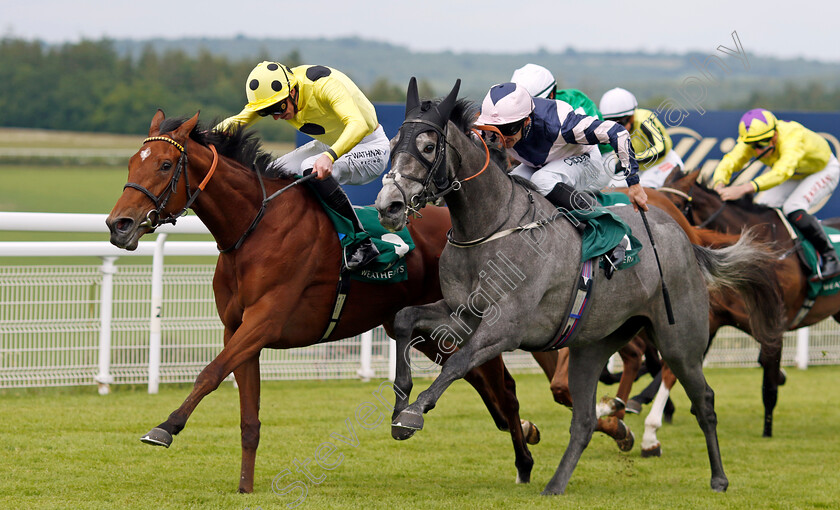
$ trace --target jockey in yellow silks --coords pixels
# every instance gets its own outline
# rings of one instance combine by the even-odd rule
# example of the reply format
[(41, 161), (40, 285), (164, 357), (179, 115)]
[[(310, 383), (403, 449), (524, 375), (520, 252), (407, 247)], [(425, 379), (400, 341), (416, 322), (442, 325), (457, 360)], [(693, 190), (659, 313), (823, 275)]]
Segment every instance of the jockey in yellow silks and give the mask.
[[(236, 126), (251, 124), (266, 116), (287, 121), (299, 131), (316, 139), (271, 162), (269, 170), (306, 174), (314, 171), (319, 179), (310, 181), (326, 204), (352, 222), (357, 232), (364, 230), (340, 184), (364, 185), (374, 180), (386, 170), (390, 154), (389, 141), (378, 121), (374, 107), (352, 80), (338, 70), (318, 65), (302, 65), (292, 69), (280, 63), (266, 61), (256, 65), (245, 82), (248, 102), (240, 113), (226, 119), (216, 126), (216, 130), (226, 130)], [(347, 257), (346, 264), (351, 269), (361, 267), (374, 259), (379, 252), (368, 238)]]
[[(739, 124), (739, 137), (736, 145), (720, 162), (713, 175), (714, 188), (724, 200), (736, 200), (749, 193), (764, 192), (754, 201), (773, 207), (781, 207), (788, 218), (814, 246), (821, 256), (817, 279), (827, 279), (840, 275), (840, 262), (832, 245), (816, 219), (810, 213), (816, 212), (832, 194), (840, 181), (840, 164), (823, 137), (796, 122), (779, 120), (768, 110), (759, 108), (748, 111), (742, 117)], [(732, 174), (742, 169), (753, 158), (757, 158), (771, 169), (743, 184), (729, 185)]]
[(673, 143), (664, 126), (652, 111), (638, 107), (638, 102), (632, 93), (622, 88), (616, 87), (606, 92), (600, 100), (599, 109), (605, 119), (612, 120), (625, 127), (629, 133), (639, 167), (641, 185), (645, 187), (657, 188), (662, 186), (666, 179), (675, 168), (683, 169), (684, 165), (679, 155), (672, 149)]

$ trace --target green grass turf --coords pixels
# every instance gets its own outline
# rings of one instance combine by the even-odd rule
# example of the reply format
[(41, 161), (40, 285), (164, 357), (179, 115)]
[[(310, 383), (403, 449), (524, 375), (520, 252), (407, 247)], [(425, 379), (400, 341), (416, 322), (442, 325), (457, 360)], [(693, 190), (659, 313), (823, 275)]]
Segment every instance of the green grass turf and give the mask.
[[(554, 404), (544, 377), (536, 375), (516, 376), (523, 416), (539, 424), (543, 442), (531, 448), (536, 462), (530, 485), (516, 485), (509, 434), (498, 432), (474, 391), (464, 382), (456, 382), (426, 417), (425, 428), (405, 443), (390, 439), (387, 416), (367, 430), (360, 425), (355, 412), (366, 402), (377, 403), (372, 394), (380, 381), (316, 381), (264, 383), (262, 393), (262, 439), (258, 454), (254, 495), (237, 495), (239, 460), (238, 392), (227, 382), (201, 403), (170, 449), (141, 445), (138, 437), (165, 419), (186, 397), (189, 386), (164, 386), (159, 395), (147, 395), (142, 387), (117, 387), (110, 396), (98, 396), (93, 389), (7, 391), (0, 395), (0, 474), (0, 508), (100, 509), (107, 508), (151, 509), (164, 508), (283, 509), (297, 500), (299, 490), (282, 496), (272, 491), (272, 481), (287, 468), (290, 473), (275, 484), (279, 491), (296, 480), (308, 484), (307, 495), (296, 508), (601, 508), (738, 509), (837, 508), (840, 495), (840, 444), (836, 433), (840, 410), (827, 399), (840, 376), (840, 367), (813, 367), (806, 371), (790, 370), (787, 385), (781, 388), (773, 439), (761, 438), (760, 370), (756, 369), (709, 369), (706, 376), (716, 393), (720, 446), (731, 488), (723, 495), (709, 490), (710, 472), (703, 439), (682, 389), (673, 391), (677, 410), (673, 423), (660, 429), (664, 457), (642, 460), (639, 451), (644, 416), (629, 416), (628, 421), (638, 437), (633, 452), (620, 453), (611, 439), (596, 433), (577, 468), (564, 496), (544, 497), (539, 494), (555, 470), (567, 443), (570, 411)], [(311, 475), (323, 479), (316, 485), (295, 471), (294, 460), (313, 459), (318, 446), (328, 441), (338, 446), (329, 461), (340, 464), (328, 471), (310, 463)], [(348, 422), (354, 428), (356, 447), (343, 443), (331, 434), (349, 436)], [(428, 386), (429, 380), (417, 379), (414, 394)], [(613, 392), (615, 387), (601, 387), (598, 394)]]

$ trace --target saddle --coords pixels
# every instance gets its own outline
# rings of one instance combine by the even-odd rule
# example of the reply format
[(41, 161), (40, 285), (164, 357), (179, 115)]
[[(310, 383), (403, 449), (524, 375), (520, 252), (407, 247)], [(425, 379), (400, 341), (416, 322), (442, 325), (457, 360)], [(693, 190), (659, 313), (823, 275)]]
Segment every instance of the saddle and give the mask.
[(407, 280), (407, 267), (404, 257), (416, 247), (407, 228), (397, 232), (390, 232), (380, 225), (378, 218), (378, 213), (374, 207), (353, 207), (365, 231), (356, 233), (351, 223), (343, 216), (334, 211), (322, 201), (322, 206), (335, 227), (342, 249), (346, 252), (347, 248), (370, 238), (380, 253), (374, 261), (357, 270), (349, 271), (351, 278), (356, 280), (375, 283), (398, 283)]

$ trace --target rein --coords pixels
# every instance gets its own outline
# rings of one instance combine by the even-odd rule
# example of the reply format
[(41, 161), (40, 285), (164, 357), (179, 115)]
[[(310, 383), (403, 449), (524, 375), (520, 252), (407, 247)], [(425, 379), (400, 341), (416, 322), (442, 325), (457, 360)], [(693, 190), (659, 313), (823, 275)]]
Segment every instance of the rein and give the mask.
[(239, 240), (229, 247), (224, 249), (220, 249), (220, 253), (227, 253), (237, 249), (242, 245), (247, 237), (254, 231), (264, 215), (268, 203), (275, 198), (293, 187), (313, 178), (318, 174), (313, 172), (308, 175), (302, 177), (289, 184), (267, 197), (265, 187), (259, 169), (255, 166), (254, 168), (257, 174), (263, 197), (259, 210), (249, 226), (239, 239)]
[(698, 225), (695, 225), (692, 212), (693, 198), (690, 194), (674, 188), (666, 187), (661, 187), (656, 190), (668, 193), (674, 194), (686, 200), (686, 203), (682, 210), (683, 214), (692, 226), (699, 228), (705, 228), (719, 217), (723, 212), (726, 206), (726, 202), (722, 202), (720, 207), (711, 215)]
[[(190, 191), (188, 172), (186, 170), (188, 163), (188, 159), (185, 147), (170, 137), (162, 136), (154, 136), (144, 139), (143, 144), (154, 141), (163, 141), (171, 144), (177, 148), (181, 153), (177, 166), (169, 183), (162, 193), (157, 196), (141, 185), (133, 182), (126, 183), (123, 189), (130, 188), (138, 190), (148, 197), (154, 204), (155, 208), (147, 213), (145, 222), (140, 224), (153, 230), (166, 223), (176, 224), (176, 220), (185, 214), (196, 200), (214, 174), (218, 164), (219, 157), (214, 145), (208, 145), (213, 155), (211, 166), (195, 192)], [(316, 173), (312, 173), (296, 180), (267, 197), (263, 180), (259, 169), (255, 167), (263, 198), (259, 210), (249, 226), (239, 239), (231, 247), (220, 249), (220, 253), (227, 253), (239, 248), (250, 234), (254, 231), (264, 215), (268, 203), (275, 198), (291, 188), (316, 176)], [(181, 174), (184, 176), (187, 199), (185, 206), (178, 212), (161, 219), (163, 210), (177, 187)], [(155, 219), (151, 219), (154, 213)]]
[[(451, 184), (442, 189), (439, 188), (437, 193), (429, 193), (425, 191), (432, 182), (434, 173), (441, 170), (445, 160), (441, 155), (444, 151), (439, 151), (434, 161), (430, 166), (426, 159), (415, 155), (413, 151), (404, 149), (399, 152), (407, 152), (430, 170), (424, 179), (394, 173), (393, 169), (386, 175), (387, 179), (393, 180), (395, 185), (402, 195), (406, 206), (406, 217), (412, 213), (418, 214), (418, 210), (426, 203), (432, 202), (453, 191), (461, 190), (462, 184), (476, 178), (486, 171), (491, 160), (489, 148), (477, 129), (473, 128), (471, 130), (483, 144), (485, 153), (485, 162), (479, 171), (472, 175), (460, 180), (454, 179)], [(456, 248), (467, 248), (477, 246), (507, 236), (516, 232), (530, 230), (542, 227), (550, 222), (555, 220), (557, 216), (529, 223), (524, 225), (503, 230), (499, 230), (500, 226), (495, 228), (492, 233), (482, 238), (464, 242), (457, 241), (453, 238), (452, 229), (447, 232), (447, 242)], [(409, 201), (404, 190), (398, 183), (398, 178), (405, 178), (423, 185), (423, 193), (415, 196)], [(449, 143), (444, 132), (438, 127), (422, 119), (412, 119), (405, 121), (426, 124), (433, 127), (439, 134), (438, 147), (449, 146), (459, 156), (459, 165), (462, 158), (456, 148)], [(513, 201), (515, 190), (515, 185), (511, 191), (509, 203)], [(535, 202), (530, 191), (526, 189), (531, 203)], [(405, 143), (415, 147), (410, 138)], [(501, 224), (507, 223), (507, 218)]]
[[(395, 148), (391, 155), (392, 161), (398, 152), (406, 152), (428, 169), (427, 175), (422, 179), (407, 175), (397, 174), (392, 169), (383, 179), (392, 180), (394, 185), (400, 192), (406, 205), (406, 217), (412, 214), (422, 217), (418, 211), (426, 204), (434, 202), (453, 191), (459, 191), (463, 183), (475, 178), (481, 174), (489, 167), (490, 155), (489, 149), (483, 139), (479, 137), (484, 145), (486, 157), (483, 167), (475, 174), (461, 180), (454, 179), (451, 183), (445, 176), (445, 147), (451, 148), (458, 157), (459, 163), (462, 159), (460, 154), (456, 148), (448, 142), (445, 131), (438, 126), (423, 119), (408, 119), (403, 124), (410, 123), (425, 124), (438, 133), (437, 152), (435, 159), (431, 164), (416, 152), (416, 144), (411, 143), (419, 133), (410, 133), (414, 137), (406, 137), (403, 144), (411, 148)], [(423, 194), (412, 196), (410, 200), (398, 181), (401, 177), (419, 183), (423, 186)], [(431, 193), (426, 191), (432, 182), (438, 191)], [(478, 130), (472, 129), (473, 133), (478, 134)]]

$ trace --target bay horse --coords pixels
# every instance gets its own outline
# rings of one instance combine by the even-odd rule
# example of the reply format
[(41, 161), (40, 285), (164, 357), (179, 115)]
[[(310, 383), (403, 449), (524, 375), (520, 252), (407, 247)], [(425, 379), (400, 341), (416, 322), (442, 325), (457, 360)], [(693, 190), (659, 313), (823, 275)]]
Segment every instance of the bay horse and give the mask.
[[(189, 119), (167, 119), (159, 109), (152, 119), (147, 140), (129, 162), (128, 183), (107, 219), (111, 244), (134, 251), (140, 238), (163, 222), (172, 222), (190, 207), (209, 229), (221, 250), (212, 282), (217, 310), (224, 326), (224, 348), (201, 372), (185, 402), (162, 423), (141, 438), (144, 443), (169, 447), (201, 400), (233, 372), (239, 388), (242, 456), (239, 492), (253, 492), (255, 458), (260, 436), (259, 406), (260, 388), (259, 355), (262, 348), (294, 348), (350, 337), (382, 324), (390, 333), (395, 312), (406, 306), (432, 302), (441, 297), (437, 263), (450, 224), (447, 212), (433, 207), (409, 228), (417, 248), (406, 256), (408, 280), (390, 285), (352, 281), (341, 320), (322, 340), (336, 302), (342, 254), (335, 228), (313, 194), (302, 186), (292, 186), (292, 176), (260, 177), (272, 157), (260, 150), (260, 143), (251, 132), (242, 130), (226, 135), (198, 127), (198, 114)], [(529, 482), (533, 461), (525, 440), (535, 444), (539, 435), (534, 425), (519, 418), (514, 382), (499, 356), (472, 370), (466, 378), (480, 394), (498, 428), (509, 431), (513, 440), (518, 482)], [(440, 351), (432, 341), (415, 346), (433, 360), (447, 360), (452, 351)], [(264, 202), (265, 196), (286, 188), (284, 194), (271, 202)]]
[[(734, 201), (722, 201), (717, 192), (697, 182), (700, 171), (685, 173), (674, 171), (669, 177), (664, 187), (660, 188), (691, 224), (735, 235), (748, 228), (755, 232), (758, 239), (774, 246), (781, 254), (774, 270), (769, 273), (782, 290), (784, 327), (789, 331), (815, 324), (830, 316), (840, 323), (840, 294), (817, 297), (813, 302), (807, 301), (808, 278), (796, 253), (795, 241), (791, 238), (787, 226), (781, 219), (777, 209), (753, 203), (750, 196)], [(784, 384), (785, 376), (780, 366), (782, 343), (759, 334), (752, 328), (746, 310), (735, 301), (728, 306), (719, 307), (720, 313), (713, 319), (710, 329), (711, 336), (723, 325), (733, 326), (753, 336), (760, 344), (759, 364), (763, 367), (762, 394), (765, 410), (763, 436), (772, 438), (773, 412), (778, 399), (778, 386)], [(661, 426), (661, 415), (667, 393), (674, 384), (674, 375), (666, 371), (663, 375), (663, 388), (657, 396), (647, 417), (642, 449), (659, 444), (654, 432)], [(828, 225), (840, 229), (840, 217), (822, 221)]]
[[(456, 102), (460, 80), (446, 98), (438, 104), (419, 100), (415, 79), (410, 80), (405, 121), (392, 144), (392, 167), (375, 202), (382, 225), (391, 230), (403, 229), (409, 212), (443, 196), (452, 220), (449, 242), (441, 255), (439, 274), (444, 298), (435, 303), (400, 310), (393, 323), (398, 348), (392, 437), (405, 440), (423, 428), (423, 415), (433, 408), (449, 385), (472, 368), (516, 347), (534, 352), (554, 347), (567, 303), (581, 280), (581, 246), (577, 229), (547, 201), (498, 168), (478, 135), (470, 132), (477, 108), (469, 102)], [(589, 442), (597, 422), (595, 408), (598, 376), (611, 354), (644, 329), (685, 387), (705, 439), (711, 468), (711, 489), (724, 492), (728, 486), (717, 439), (713, 392), (702, 375), (702, 360), (708, 341), (709, 286), (736, 288), (749, 304), (756, 321), (778, 324), (778, 293), (763, 277), (773, 259), (746, 234), (732, 247), (717, 250), (691, 244), (678, 224), (662, 211), (653, 208), (646, 214), (663, 263), (659, 273), (648, 236), (638, 235), (645, 254), (639, 262), (606, 280), (596, 269), (592, 275), (595, 288), (585, 320), (568, 342), (571, 370), (570, 387), (574, 403), (568, 448), (543, 494), (562, 494), (582, 453)], [(406, 350), (416, 336), (457, 344), (459, 348), (443, 365), (442, 370), (430, 387), (409, 404), (412, 381)], [(659, 274), (669, 283), (674, 309), (680, 312), (678, 327), (668, 325)], [(629, 207), (617, 207), (612, 210), (637, 233), (645, 231), (640, 217)]]

